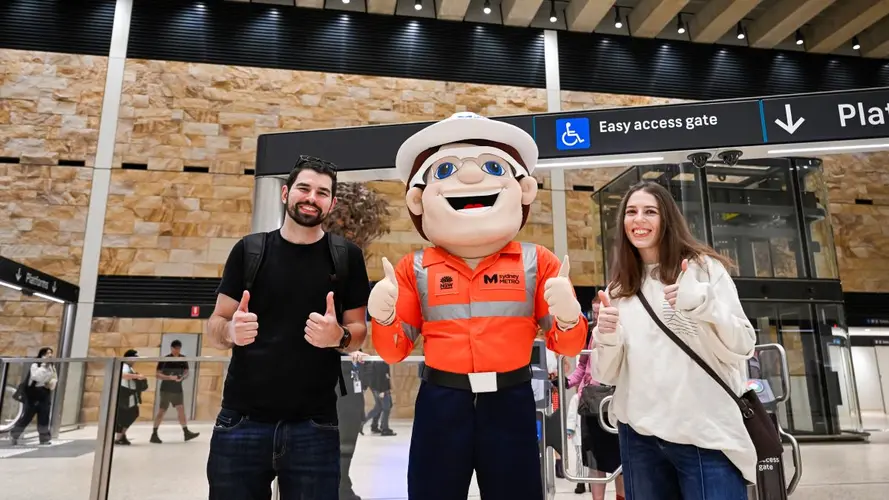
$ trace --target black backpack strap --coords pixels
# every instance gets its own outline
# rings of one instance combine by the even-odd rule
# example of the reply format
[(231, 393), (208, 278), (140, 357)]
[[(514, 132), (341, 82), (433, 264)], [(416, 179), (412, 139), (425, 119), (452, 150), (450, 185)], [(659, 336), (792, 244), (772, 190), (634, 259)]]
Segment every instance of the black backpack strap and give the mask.
[[(328, 240), (334, 269), (334, 273), (331, 277), (333, 283), (334, 293), (334, 299), (338, 321), (342, 322), (344, 310), (342, 301), (345, 296), (345, 288), (348, 281), (348, 251), (347, 240), (338, 234), (328, 233)], [(340, 372), (339, 382), (341, 395), (345, 397), (348, 393), (345, 381), (341, 371)]]
[(250, 234), (244, 237), (244, 289), (249, 291), (253, 286), (264, 256), (265, 242), (267, 233), (262, 232)]
[(342, 321), (343, 308), (342, 301), (346, 293), (345, 288), (348, 281), (349, 270), (348, 267), (348, 249), (347, 240), (338, 234), (330, 233), (328, 239), (332, 259), (334, 267), (334, 274), (332, 277), (337, 318)]

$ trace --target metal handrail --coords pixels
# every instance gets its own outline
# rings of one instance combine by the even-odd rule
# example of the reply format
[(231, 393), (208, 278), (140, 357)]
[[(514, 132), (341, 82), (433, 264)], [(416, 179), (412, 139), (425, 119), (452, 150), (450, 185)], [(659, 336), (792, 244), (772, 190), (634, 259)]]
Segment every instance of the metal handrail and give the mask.
[(613, 399), (613, 395), (609, 395), (602, 399), (599, 405), (599, 409), (598, 420), (601, 428), (612, 434), (618, 434), (619, 432), (617, 428), (610, 425), (610, 423), (605, 421), (604, 417), (605, 413), (605, 406), (610, 404)]
[[(575, 476), (570, 473), (567, 467), (563, 471), (566, 479), (572, 482), (578, 483), (605, 484), (615, 481), (617, 477), (622, 474), (622, 466), (618, 466), (616, 470), (602, 478), (596, 478), (579, 476)], [(566, 401), (563, 364), (564, 355), (560, 355), (557, 362), (558, 390), (560, 405), (565, 405)], [(568, 450), (567, 431), (567, 411), (561, 411), (561, 429), (560, 434), (562, 450)], [(600, 426), (603, 422), (602, 411), (604, 398), (600, 405)], [(592, 354), (593, 350), (585, 349), (579, 354)], [(602, 426), (606, 431), (611, 432), (610, 428)]]
[[(784, 430), (779, 423), (776, 424), (780, 437), (786, 440), (790, 443), (794, 468), (794, 473), (786, 487), (786, 493), (788, 497), (795, 491), (801, 479), (803, 469), (800, 446), (796, 438)], [(790, 371), (785, 348), (782, 345), (775, 343), (765, 344), (755, 346), (755, 351), (764, 352), (762, 351), (774, 350), (778, 351), (781, 364), (781, 374), (780, 379), (782, 387), (782, 392), (781, 396), (775, 398), (775, 402), (779, 404), (788, 401), (790, 396), (791, 387), (789, 383), (789, 375)]]

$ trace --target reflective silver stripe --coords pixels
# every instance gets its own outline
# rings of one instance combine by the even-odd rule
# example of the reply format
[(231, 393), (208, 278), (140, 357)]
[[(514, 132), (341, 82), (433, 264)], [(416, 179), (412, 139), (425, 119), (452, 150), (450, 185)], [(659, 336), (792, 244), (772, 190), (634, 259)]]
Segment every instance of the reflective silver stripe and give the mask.
[(539, 319), (537, 323), (540, 328), (545, 332), (547, 332), (552, 329), (553, 325), (553, 315), (547, 314)]
[(536, 290), (538, 270), (537, 266), (538, 256), (536, 243), (521, 243), (526, 286), (526, 302), (530, 304), (533, 315), (533, 313), (536, 296)]
[(420, 334), (420, 329), (414, 327), (406, 322), (401, 323), (402, 330), (406, 337), (413, 342), (417, 342), (416, 341)]
[(534, 313), (538, 270), (537, 265), (538, 252), (536, 244), (530, 243), (521, 243), (522, 257), (524, 269), (526, 288), (526, 298), (524, 302), (508, 301), (494, 301), (465, 304), (434, 306), (428, 306), (428, 276), (427, 269), (423, 267), (423, 250), (415, 251), (413, 264), (417, 288), (423, 317), (425, 321), (439, 321), (489, 317), (533, 317)]
[(415, 276), (416, 288), (418, 293), (418, 297), (421, 305), (421, 310), (424, 318), (428, 319), (426, 314), (428, 301), (428, 281), (427, 272), (423, 265), (423, 250), (418, 250), (414, 252), (413, 261), (413, 268)]
[(504, 301), (493, 301), (489, 302), (478, 302), (470, 304), (440, 305), (424, 308), (424, 320), (429, 321), (436, 321), (453, 320), (488, 317), (531, 317), (533, 310), (526, 302)]

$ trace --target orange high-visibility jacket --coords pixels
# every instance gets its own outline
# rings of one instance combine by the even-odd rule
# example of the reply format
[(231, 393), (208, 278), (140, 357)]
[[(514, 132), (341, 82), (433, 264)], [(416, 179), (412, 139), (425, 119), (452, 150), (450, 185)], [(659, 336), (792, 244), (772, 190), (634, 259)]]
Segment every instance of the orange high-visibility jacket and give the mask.
[(549, 249), (536, 244), (512, 242), (499, 252), (486, 258), (473, 270), (461, 259), (438, 247), (417, 251), (402, 258), (395, 268), (398, 290), (395, 321), (388, 327), (372, 320), (372, 340), (377, 353), (390, 364), (403, 360), (412, 350), (419, 335), (424, 335), (425, 362), (430, 367), (454, 373), (508, 372), (530, 364), (532, 347), (539, 326), (545, 331), (547, 348), (565, 356), (576, 356), (583, 348), (587, 336), (588, 322), (581, 313), (577, 326), (560, 332), (544, 298), (544, 287), (547, 279), (557, 276), (561, 263)]

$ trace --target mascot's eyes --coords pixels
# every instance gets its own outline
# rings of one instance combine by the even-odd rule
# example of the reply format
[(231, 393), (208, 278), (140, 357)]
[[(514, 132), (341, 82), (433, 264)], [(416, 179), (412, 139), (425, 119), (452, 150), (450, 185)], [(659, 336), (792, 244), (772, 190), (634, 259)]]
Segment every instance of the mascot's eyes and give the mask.
[(449, 162), (445, 162), (438, 165), (435, 170), (434, 175), (436, 179), (444, 179), (450, 176), (456, 172), (456, 167), (453, 163)]
[(491, 175), (497, 176), (501, 176), (505, 174), (505, 170), (503, 166), (499, 163), (495, 161), (488, 161), (483, 164), (482, 169), (487, 173)]

